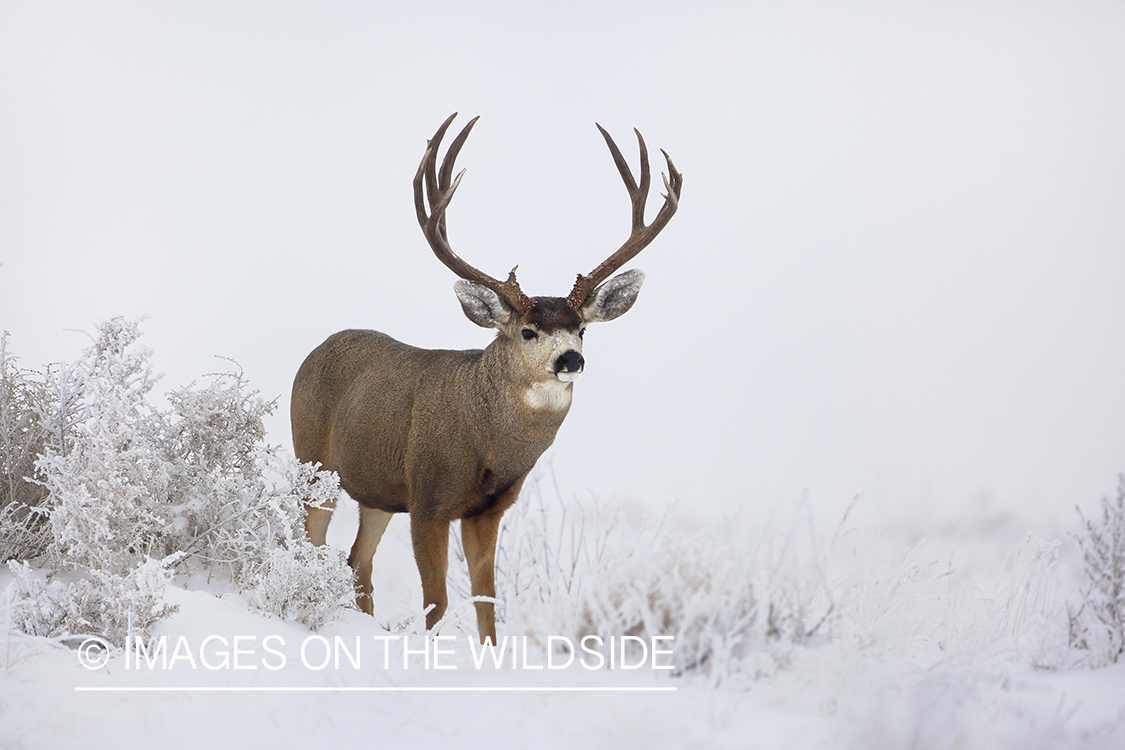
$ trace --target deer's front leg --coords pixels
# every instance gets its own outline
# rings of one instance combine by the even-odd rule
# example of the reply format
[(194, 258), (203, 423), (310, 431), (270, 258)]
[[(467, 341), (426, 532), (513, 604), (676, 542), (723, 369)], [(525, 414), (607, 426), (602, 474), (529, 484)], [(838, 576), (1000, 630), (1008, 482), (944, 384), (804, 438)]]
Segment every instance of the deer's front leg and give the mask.
[(426, 615), (426, 629), (431, 630), (444, 614), (447, 606), (446, 582), (448, 563), (448, 551), (449, 521), (430, 519), (411, 513), (411, 534), (414, 553), (422, 582), (424, 606), (434, 605), (433, 609)]
[[(495, 598), (495, 552), (501, 513), (489, 512), (476, 516), (462, 519), (461, 524), (462, 541), (470, 575), (472, 596)], [(494, 604), (490, 602), (476, 602), (475, 606), (478, 622), (479, 637), (482, 645), (490, 639), (495, 644), (496, 638)]]
[[(488, 510), (476, 516), (462, 518), (461, 525), (463, 546), (469, 569), (472, 596), (495, 598), (495, 561), (497, 538), (502, 515), (517, 499), (527, 475), (525, 473), (503, 493)], [(494, 602), (476, 602), (475, 606), (478, 622), (479, 637), (482, 645), (489, 639), (496, 644), (495, 611)]]

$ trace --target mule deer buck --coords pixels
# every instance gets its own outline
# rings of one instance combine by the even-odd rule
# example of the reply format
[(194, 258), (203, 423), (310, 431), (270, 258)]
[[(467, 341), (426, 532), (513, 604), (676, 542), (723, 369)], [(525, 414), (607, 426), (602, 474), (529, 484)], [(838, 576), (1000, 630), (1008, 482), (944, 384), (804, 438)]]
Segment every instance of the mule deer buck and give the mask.
[[(451, 179), (455, 161), (477, 118), (469, 122), (452, 143), (438, 170), (436, 152), (456, 113), (448, 118), (430, 141), (413, 183), (417, 219), (436, 257), (460, 277), (454, 288), (466, 316), (479, 326), (498, 329), (497, 337), (483, 350), (457, 351), (416, 349), (375, 331), (345, 330), (330, 337), (306, 358), (295, 377), (291, 406), (293, 441), (297, 458), (339, 473), (341, 487), (360, 505), (360, 527), (348, 561), (357, 574), (357, 606), (372, 615), (372, 556), (393, 513), (409, 513), (413, 550), (422, 581), (429, 630), (445, 613), (449, 525), (459, 518), (473, 597), (493, 598), (495, 549), (501, 515), (514, 503), (529, 472), (551, 443), (569, 410), (573, 383), (583, 370), (582, 341), (587, 324), (615, 319), (632, 308), (644, 278), (637, 269), (608, 278), (652, 241), (676, 212), (683, 179), (666, 153), (665, 202), (649, 226), (643, 222), (651, 177), (646, 146), (636, 130), (642, 163), (639, 185), (610, 135), (599, 125), (632, 202), (632, 232), (624, 244), (589, 275), (579, 275), (568, 297), (526, 297), (516, 281), (514, 268), (503, 283), (474, 268), (453, 252), (447, 238), (445, 213), (465, 171)], [(323, 545), (332, 507), (309, 507), (305, 530), (312, 544)], [(494, 607), (490, 601), (475, 602), (481, 643), (495, 639)]]

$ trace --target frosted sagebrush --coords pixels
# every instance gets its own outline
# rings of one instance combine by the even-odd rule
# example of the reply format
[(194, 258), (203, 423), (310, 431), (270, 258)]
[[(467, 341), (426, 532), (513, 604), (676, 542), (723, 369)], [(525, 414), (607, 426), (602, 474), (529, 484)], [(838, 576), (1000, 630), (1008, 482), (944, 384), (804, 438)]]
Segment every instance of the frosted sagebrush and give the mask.
[(158, 378), (152, 372), (149, 350), (136, 344), (140, 334), (138, 321), (115, 318), (100, 325), (92, 345), (83, 352), (78, 364), (80, 417), (58, 445), (49, 445), (37, 464), (50, 497), (49, 516), (52, 537), (46, 551), (50, 566), (63, 570), (81, 569), (110, 571), (122, 575), (153, 556), (164, 557), (164, 544), (170, 520), (166, 505), (173, 466), (162, 451), (163, 417), (146, 400)]
[(247, 388), (241, 373), (215, 375), (206, 387), (189, 386), (167, 394), (172, 407), (168, 415), (166, 450), (172, 462), (169, 508), (171, 527), (166, 541), (170, 549), (183, 550), (212, 567), (225, 567), (236, 579), (259, 551), (295, 538), (301, 524), (299, 499), (292, 496), (301, 489), (295, 485), (315, 482), (313, 472), (294, 470), (279, 456), (279, 452), (263, 443), (265, 432), (263, 420), (276, 406)]
[[(122, 633), (117, 620), (131, 615), (140, 623), (166, 612), (145, 602), (160, 586), (155, 578), (137, 576), (151, 565), (223, 572), (254, 601), (318, 627), (339, 613), (341, 602), (336, 590), (351, 586), (351, 572), (339, 552), (313, 552), (303, 535), (304, 497), (323, 504), (339, 492), (336, 476), (296, 462), (264, 443), (264, 419), (276, 406), (248, 388), (241, 372), (214, 376), (204, 387), (190, 386), (168, 394), (170, 409), (157, 410), (148, 399), (155, 383), (149, 350), (139, 345), (139, 322), (116, 318), (99, 325), (92, 344), (73, 365), (46, 369), (31, 424), (38, 425), (41, 452), (28, 479), (43, 492), (37, 512), (46, 518), (31, 545), (23, 538), (33, 530), (12, 522), (3, 527), (26, 550), (44, 554), (43, 561), (52, 571), (75, 571), (87, 577), (64, 586), (56, 581), (38, 586), (25, 574), (15, 596), (28, 632), (57, 634), (71, 627), (93, 627), (100, 621), (114, 637)], [(321, 586), (297, 590), (298, 568), (307, 564), (323, 579)], [(263, 570), (278, 569), (285, 558), (289, 564), (281, 581), (269, 581)], [(268, 597), (255, 591), (268, 584)], [(287, 596), (299, 604), (285, 607)]]
[(8, 335), (6, 331), (0, 338), (0, 562), (12, 559), (28, 559), (43, 554), (48, 541), (45, 525), (44, 502), (48, 493), (41, 483), (42, 475), (35, 465), (47, 442), (47, 426), (43, 415), (50, 410), (48, 387), (36, 373), (16, 367), (16, 358), (8, 348)]
[(1086, 652), (1092, 666), (1116, 663), (1125, 651), (1125, 474), (1119, 476), (1116, 496), (1101, 498), (1101, 519), (1088, 519), (1078, 510), (1082, 523), (1082, 532), (1075, 537), (1082, 553), (1083, 569), (1086, 585), (1083, 601), (1070, 617), (1070, 635), (1071, 645)]
[(159, 561), (149, 559), (124, 575), (100, 570), (91, 571), (91, 577), (68, 582), (57, 580), (48, 581), (25, 562), (13, 561), (8, 562), (15, 586), (11, 612), (11, 625), (17, 629), (32, 635), (55, 638), (73, 635), (97, 634), (116, 644), (123, 644), (128, 634), (148, 638), (153, 624), (173, 613), (177, 609), (163, 602), (163, 594), (170, 577), (168, 571)]
[(169, 451), (174, 460), (170, 549), (180, 549), (210, 569), (225, 568), (246, 594), (252, 607), (319, 628), (336, 617), (354, 598), (352, 573), (341, 550), (314, 547), (306, 540), (304, 529), (305, 501), (317, 507), (335, 501), (340, 491), (338, 477), (308, 464), (300, 464), (264, 442), (264, 418), (276, 408), (247, 387), (241, 372), (214, 376), (208, 386), (183, 388), (168, 395), (172, 405), (169, 422)]
[(315, 631), (333, 620), (341, 609), (351, 605), (355, 596), (351, 573), (341, 550), (326, 546), (317, 547), (303, 540), (289, 546), (274, 548), (252, 570), (248, 577), (248, 601), (255, 609), (287, 619), (302, 621)]

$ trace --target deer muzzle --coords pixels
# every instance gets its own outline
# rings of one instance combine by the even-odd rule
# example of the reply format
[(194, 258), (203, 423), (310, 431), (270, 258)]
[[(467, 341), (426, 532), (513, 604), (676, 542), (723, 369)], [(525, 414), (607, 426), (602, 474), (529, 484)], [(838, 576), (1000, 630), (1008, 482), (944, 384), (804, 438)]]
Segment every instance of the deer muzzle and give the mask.
[(554, 371), (558, 379), (565, 382), (570, 382), (576, 379), (578, 375), (582, 372), (584, 365), (584, 359), (581, 353), (573, 349), (570, 349), (561, 354), (555, 361)]

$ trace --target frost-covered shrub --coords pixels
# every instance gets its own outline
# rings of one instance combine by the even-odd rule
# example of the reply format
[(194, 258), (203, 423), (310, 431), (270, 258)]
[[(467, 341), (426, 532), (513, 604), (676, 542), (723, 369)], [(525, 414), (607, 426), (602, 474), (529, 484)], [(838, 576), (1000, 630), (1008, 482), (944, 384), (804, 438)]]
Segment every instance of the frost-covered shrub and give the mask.
[(206, 388), (183, 388), (168, 395), (171, 403), (168, 449), (173, 468), (171, 502), (172, 530), (165, 545), (168, 552), (180, 549), (212, 568), (225, 567), (248, 596), (251, 605), (286, 618), (298, 620), (315, 629), (332, 620), (353, 597), (352, 573), (341, 551), (331, 548), (314, 548), (304, 535), (304, 503), (322, 504), (334, 501), (340, 492), (338, 476), (282, 456), (277, 449), (264, 444), (265, 429), (263, 420), (276, 406), (247, 388), (241, 373), (215, 376)]
[(1101, 519), (1088, 519), (1079, 511), (1084, 531), (1075, 538), (1081, 549), (1087, 586), (1082, 604), (1070, 617), (1071, 645), (1088, 653), (1088, 660), (1093, 667), (1116, 662), (1125, 651), (1125, 475), (1120, 475), (1116, 498), (1103, 497), (1101, 501), (1102, 510)]
[(103, 570), (123, 575), (155, 554), (163, 558), (162, 542), (170, 521), (165, 505), (172, 468), (161, 452), (163, 418), (146, 401), (155, 382), (148, 349), (134, 345), (140, 335), (138, 322), (117, 318), (102, 324), (91, 347), (87, 348), (79, 361), (81, 417), (60, 445), (49, 446), (37, 463), (50, 497), (51, 540), (47, 549), (48, 562), (57, 569)]
[(114, 643), (123, 644), (131, 628), (134, 635), (148, 637), (153, 624), (174, 612), (175, 608), (163, 603), (163, 593), (170, 574), (157, 560), (148, 560), (124, 575), (100, 570), (91, 571), (92, 576), (67, 583), (57, 580), (48, 582), (25, 562), (9, 561), (15, 585), (11, 618), (13, 627), (30, 634), (47, 637), (60, 637), (82, 634), (98, 634)]
[(16, 357), (8, 351), (6, 331), (0, 338), (0, 563), (9, 559), (28, 559), (42, 554), (48, 541), (44, 528), (43, 504), (48, 492), (37, 480), (42, 478), (34, 463), (43, 451), (47, 440), (46, 427), (40, 415), (46, 410), (47, 389), (41, 378), (15, 366)]
[[(263, 418), (273, 411), (274, 403), (263, 400), (256, 391), (248, 391), (241, 373), (214, 376), (210, 384), (201, 388), (190, 386), (167, 394), (172, 407), (169, 415), (166, 451), (172, 465), (169, 504), (171, 528), (165, 541), (169, 550), (183, 550), (212, 566), (224, 566), (237, 578), (255, 555), (295, 536), (301, 523), (299, 499), (291, 497), (298, 484), (306, 485), (315, 480), (311, 471), (284, 476), (287, 469), (275, 450), (263, 443), (265, 432)], [(269, 482), (268, 474), (275, 473), (283, 486), (279, 488)]]
[[(223, 570), (254, 603), (318, 627), (339, 613), (342, 589), (351, 590), (351, 572), (339, 551), (313, 549), (303, 538), (304, 498), (323, 503), (334, 499), (339, 490), (336, 476), (282, 456), (278, 449), (265, 445), (263, 419), (275, 406), (247, 388), (241, 373), (215, 376), (204, 388), (190, 386), (169, 394), (170, 410), (160, 411), (148, 400), (155, 382), (148, 350), (138, 344), (139, 322), (116, 318), (100, 325), (91, 345), (73, 365), (45, 370), (42, 396), (32, 410), (41, 452), (31, 469), (19, 469), (42, 490), (37, 511), (48, 520), (37, 529), (9, 521), (0, 531), (35, 532), (47, 566), (56, 571), (78, 571), (89, 576), (69, 584), (35, 582), (23, 571), (17, 593), (21, 627), (29, 632), (59, 634), (71, 628), (98, 629), (111, 638), (124, 635), (120, 620), (131, 612), (138, 628), (166, 611), (147, 600), (163, 587), (150, 566)], [(299, 591), (304, 565), (319, 583)]]
[(303, 539), (293, 540), (290, 546), (273, 548), (260, 564), (254, 566), (248, 577), (248, 599), (251, 606), (261, 611), (300, 621), (315, 630), (335, 618), (340, 609), (349, 605), (355, 597), (350, 571), (340, 551), (327, 546), (317, 547)]

